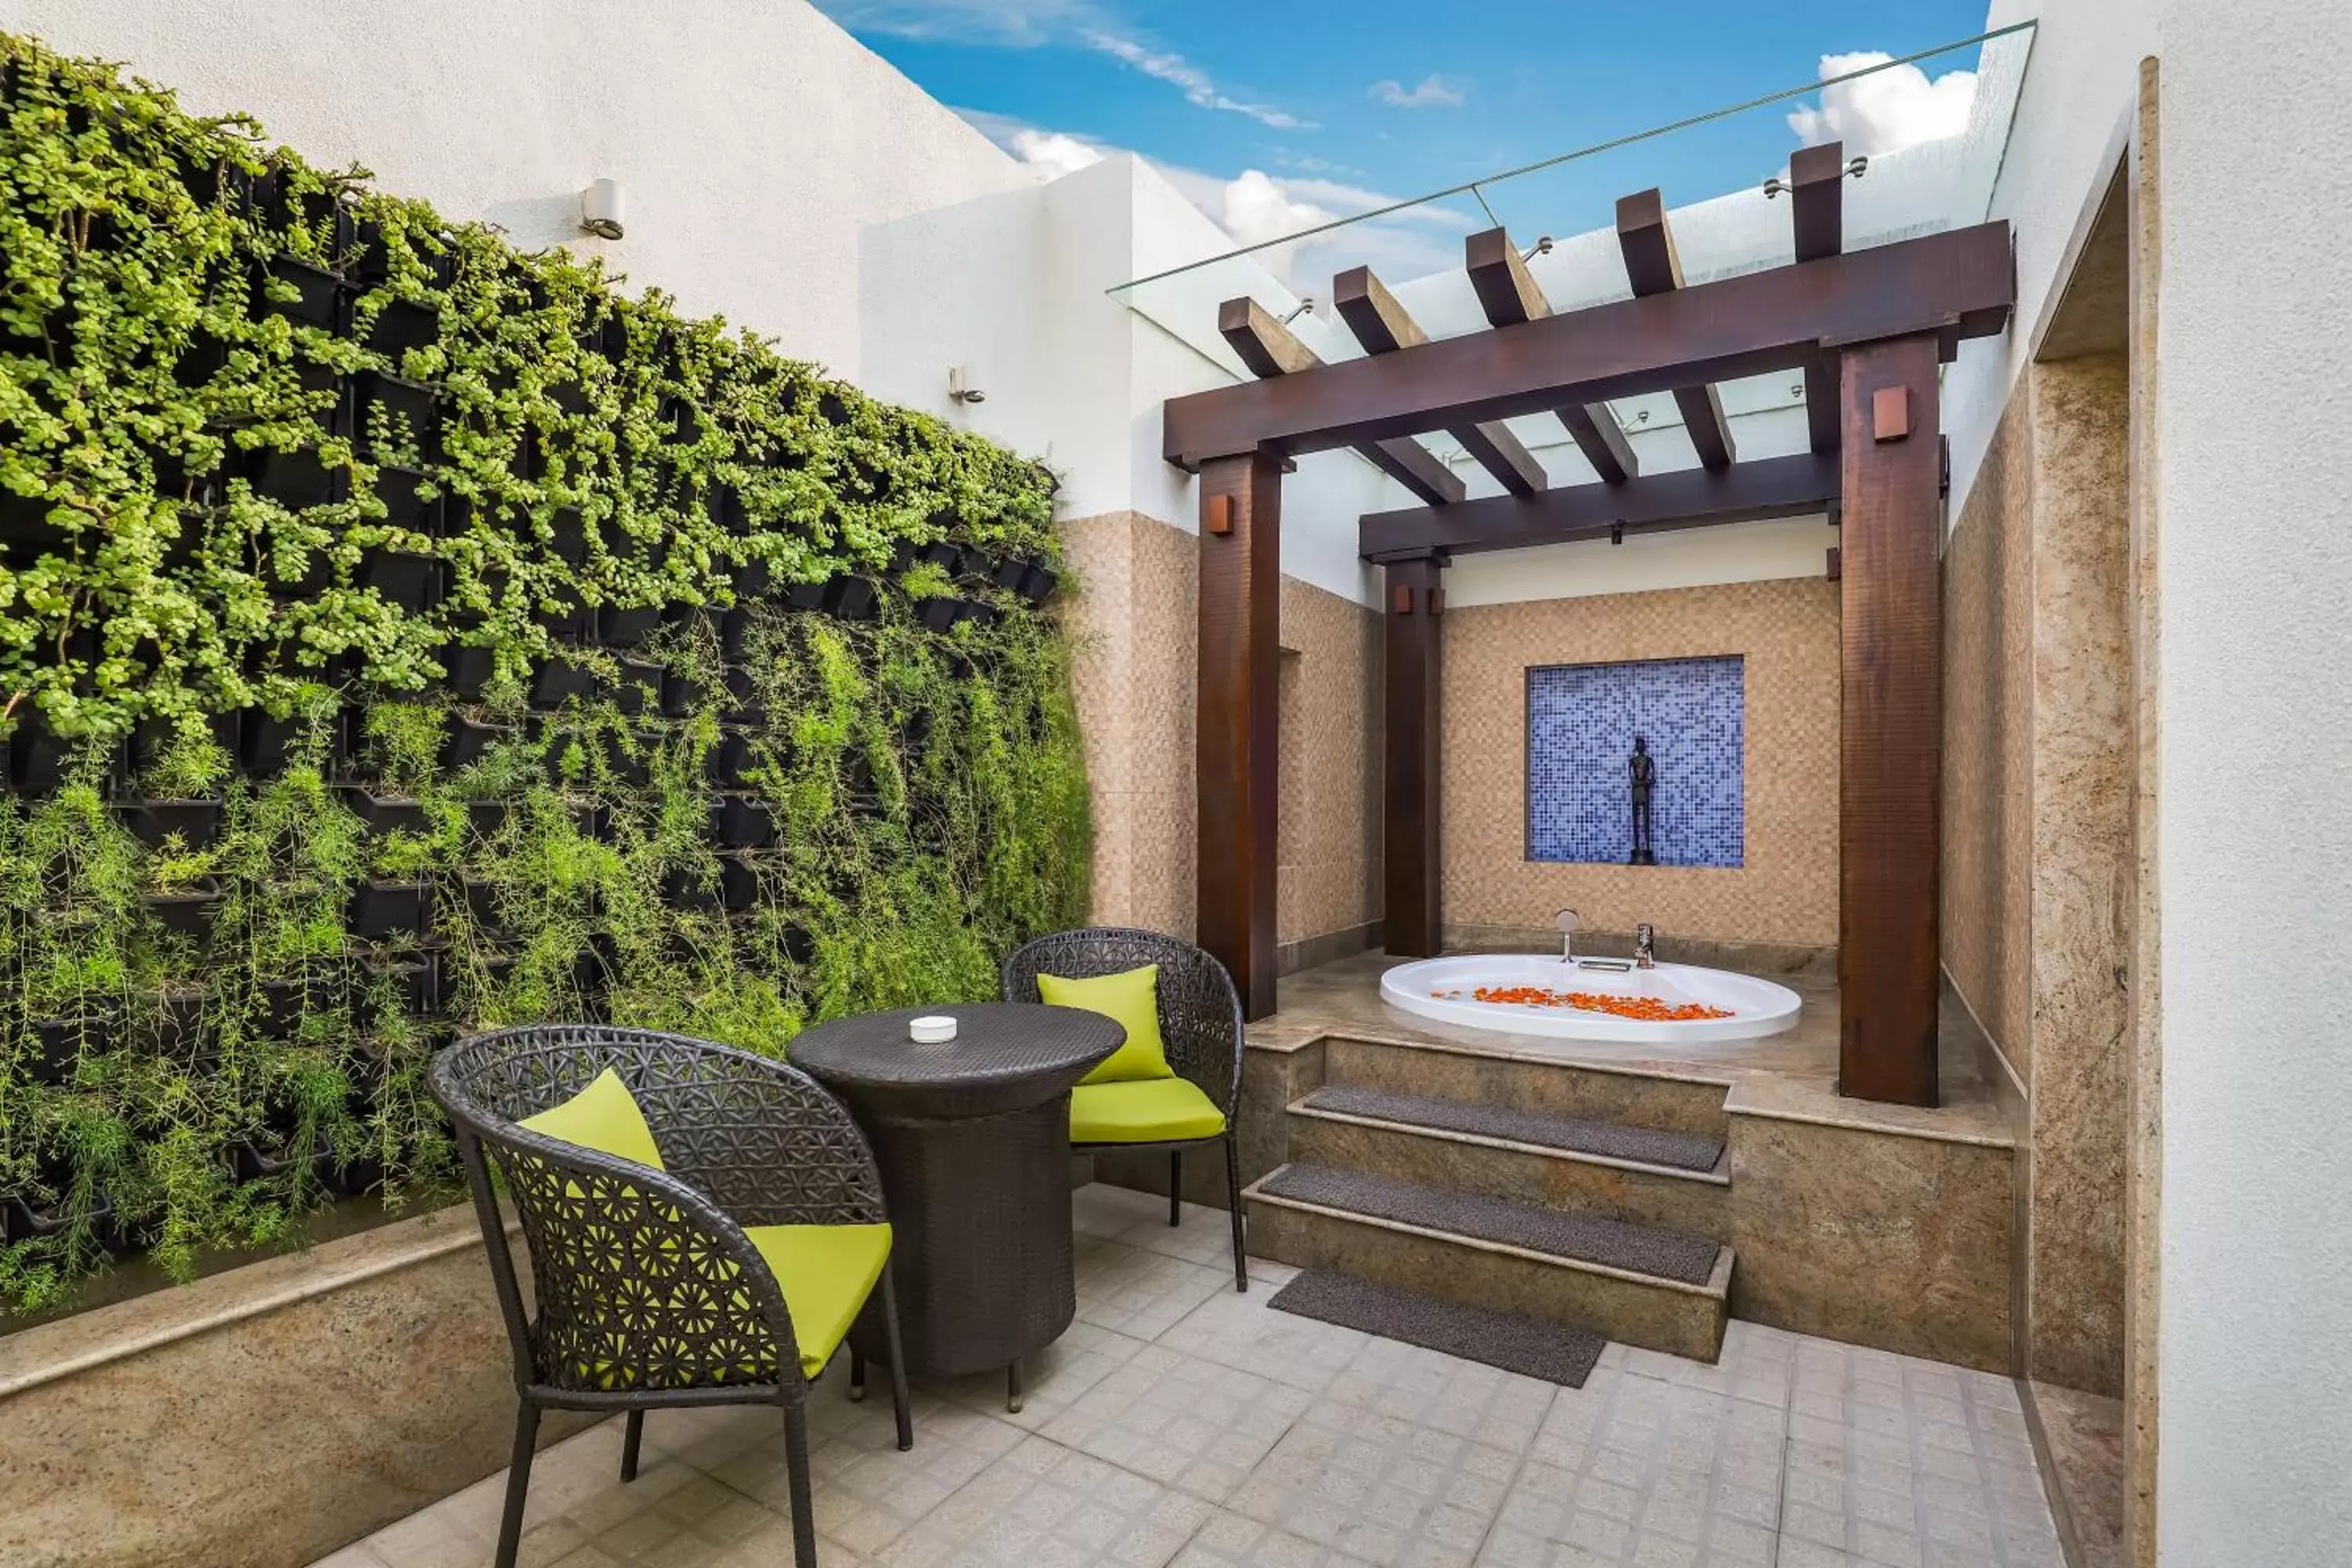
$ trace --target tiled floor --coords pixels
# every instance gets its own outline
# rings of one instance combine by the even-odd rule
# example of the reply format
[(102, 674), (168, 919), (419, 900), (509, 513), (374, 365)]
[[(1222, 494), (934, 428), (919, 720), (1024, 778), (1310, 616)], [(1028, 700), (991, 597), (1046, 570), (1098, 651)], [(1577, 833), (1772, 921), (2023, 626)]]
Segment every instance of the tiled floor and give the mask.
[[(811, 1415), (814, 1507), (824, 1564), (953, 1565), (1398, 1565), (1402, 1568), (2063, 1568), (2014, 1388), (2006, 1379), (1733, 1322), (1717, 1366), (1612, 1345), (1584, 1389), (1574, 1391), (1265, 1309), (1288, 1268), (1253, 1259), (1250, 1294), (1232, 1291), (1223, 1214), (1197, 1209), (1171, 1231), (1160, 1199), (1097, 1185), (1077, 1194), (1079, 1321), (1032, 1367), (1026, 1409), (1008, 1415), (996, 1376), (917, 1394), (915, 1449), (895, 1451), (887, 1392), (853, 1406), (838, 1369), (823, 1380)], [(772, 1411), (739, 1410), (651, 1414), (639, 1480), (618, 1483), (619, 1423), (608, 1423), (543, 1452), (535, 1469), (522, 1562), (567, 1568), (770, 1568), (792, 1561), (780, 1420)], [(472, 1568), (489, 1561), (503, 1475), (378, 1532), (317, 1568)]]

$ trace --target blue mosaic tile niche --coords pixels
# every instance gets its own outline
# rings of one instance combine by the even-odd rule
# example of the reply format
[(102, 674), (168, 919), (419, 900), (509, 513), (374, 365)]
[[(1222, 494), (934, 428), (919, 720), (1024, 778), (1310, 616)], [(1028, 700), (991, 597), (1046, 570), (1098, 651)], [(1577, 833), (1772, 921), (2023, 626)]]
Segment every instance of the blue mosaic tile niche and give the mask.
[(1645, 739), (1654, 763), (1651, 831), (1656, 864), (1736, 868), (1744, 862), (1744, 660), (1734, 657), (1531, 668), (1528, 671), (1528, 858), (1536, 861), (1626, 864), (1632, 846), (1628, 760), (1636, 735)]

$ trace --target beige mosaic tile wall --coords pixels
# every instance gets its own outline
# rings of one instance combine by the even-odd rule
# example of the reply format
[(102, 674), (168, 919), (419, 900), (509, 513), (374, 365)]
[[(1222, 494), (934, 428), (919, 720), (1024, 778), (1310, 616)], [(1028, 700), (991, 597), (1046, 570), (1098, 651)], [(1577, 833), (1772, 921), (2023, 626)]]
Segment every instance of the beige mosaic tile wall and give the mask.
[[(1590, 929), (1623, 931), (1644, 921), (1676, 937), (1822, 947), (1838, 941), (1839, 589), (1824, 579), (1801, 579), (1449, 609), (1444, 653), (1445, 921), (1451, 925), (1549, 926), (1555, 910), (1572, 905)], [(1746, 864), (1738, 868), (1635, 868), (1529, 862), (1526, 858), (1526, 669), (1535, 666), (1738, 654), (1746, 659)]]
[[(1121, 511), (1065, 522), (1065, 548), (1078, 590), (1065, 602), (1079, 647), (1074, 674), (1095, 805), (1094, 919), (1192, 936), (1195, 918), (1195, 697), (1199, 542), (1194, 535), (1143, 514)], [(1287, 577), (1282, 582), (1282, 804), (1277, 942), (1290, 943), (1356, 930), (1380, 915), (1379, 707), (1381, 625), (1372, 611)]]

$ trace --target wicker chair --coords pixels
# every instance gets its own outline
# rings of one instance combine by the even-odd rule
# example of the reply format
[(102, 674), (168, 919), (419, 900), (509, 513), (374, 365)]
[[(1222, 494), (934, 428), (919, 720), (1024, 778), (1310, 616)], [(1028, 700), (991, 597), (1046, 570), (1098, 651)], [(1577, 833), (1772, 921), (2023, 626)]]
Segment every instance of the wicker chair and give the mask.
[[(441, 1052), (431, 1069), (430, 1090), (451, 1118), (484, 1233), (497, 1295), (514, 1348), (520, 1409), (496, 1564), (512, 1568), (542, 1409), (626, 1412), (621, 1480), (635, 1477), (645, 1410), (656, 1407), (772, 1403), (783, 1411), (798, 1568), (815, 1566), (805, 1406), (810, 1378), (783, 1286), (745, 1230), (752, 1226), (871, 1225), (886, 1220), (881, 1181), (865, 1139), (839, 1102), (801, 1071), (775, 1061), (708, 1042), (647, 1031), (582, 1025), (504, 1029), (467, 1039)], [(655, 1137), (665, 1171), (614, 1157), (517, 1125), (569, 1100), (610, 1068), (626, 1084)], [(888, 1344), (899, 1449), (912, 1446), (895, 1297), (887, 1261), (878, 1287)], [(528, 1244), (535, 1307), (528, 1317), (491, 1177), (494, 1163)]]
[(1167, 1058), (1175, 1075), (1198, 1088), (1223, 1117), (1223, 1131), (1213, 1136), (1161, 1142), (1074, 1142), (1075, 1151), (1089, 1153), (1164, 1149), (1169, 1152), (1170, 1226), (1180, 1224), (1182, 1158), (1185, 1148), (1223, 1144), (1236, 1290), (1246, 1291), (1247, 1279), (1235, 1131), (1243, 1062), (1244, 1016), (1236, 990), (1226, 969), (1213, 956), (1191, 944), (1160, 933), (1128, 928), (1090, 928), (1042, 936), (1024, 945), (1004, 963), (1002, 994), (1008, 1002), (1039, 1002), (1038, 974), (1082, 979), (1117, 973), (1156, 963), (1158, 1014)]

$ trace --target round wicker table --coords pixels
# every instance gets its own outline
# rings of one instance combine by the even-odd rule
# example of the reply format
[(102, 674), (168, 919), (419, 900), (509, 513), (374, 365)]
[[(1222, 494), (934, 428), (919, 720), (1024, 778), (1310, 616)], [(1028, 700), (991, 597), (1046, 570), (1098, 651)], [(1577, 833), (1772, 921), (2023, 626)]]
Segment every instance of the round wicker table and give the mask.
[[(893, 1258), (908, 1373), (919, 1378), (948, 1378), (1003, 1367), (1013, 1408), (1020, 1407), (1020, 1360), (1056, 1339), (1074, 1319), (1076, 1304), (1069, 1198), (1069, 1090), (1124, 1042), (1124, 1028), (1107, 1016), (1078, 1009), (1038, 1005), (976, 1004), (868, 1014), (814, 1026), (793, 1040), (789, 1058), (845, 1101), (875, 1150), (894, 1230)], [(855, 1384), (862, 1388), (862, 1360), (888, 1358), (880, 1315), (870, 1306), (850, 1334)], [(958, 1019), (958, 1037), (937, 1045), (908, 1038), (910, 1018), (940, 1014)]]

